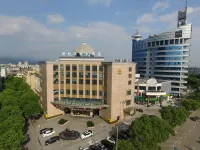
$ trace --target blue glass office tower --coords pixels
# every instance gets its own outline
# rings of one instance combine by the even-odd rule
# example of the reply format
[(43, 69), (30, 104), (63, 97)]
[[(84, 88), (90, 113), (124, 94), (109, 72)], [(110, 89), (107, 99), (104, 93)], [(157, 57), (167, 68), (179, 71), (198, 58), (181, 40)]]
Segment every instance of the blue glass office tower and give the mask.
[(186, 85), (187, 81), (185, 81), (188, 75), (189, 60), (190, 44), (188, 44), (188, 40), (191, 39), (192, 29), (192, 24), (187, 24), (186, 18), (187, 14), (187, 7), (178, 12), (178, 21), (177, 28), (174, 30), (156, 35), (150, 36), (146, 39), (142, 39), (142, 36), (137, 33), (135, 36), (132, 36), (132, 61), (138, 64), (136, 68), (137, 73), (141, 74), (141, 77), (153, 77), (157, 79), (170, 80), (172, 85), (171, 88), (171, 94), (179, 96), (186, 92)]

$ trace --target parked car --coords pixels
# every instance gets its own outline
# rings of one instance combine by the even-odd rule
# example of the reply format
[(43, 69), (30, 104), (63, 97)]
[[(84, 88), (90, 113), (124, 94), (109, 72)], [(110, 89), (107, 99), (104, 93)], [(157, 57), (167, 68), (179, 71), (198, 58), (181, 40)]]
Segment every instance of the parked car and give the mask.
[(61, 141), (60, 140), (59, 136), (55, 136), (53, 137), (52, 137), (49, 139), (45, 141), (45, 145), (48, 145), (53, 143), (57, 141)]
[(54, 129), (52, 128), (45, 128), (41, 130), (40, 129), (40, 134), (42, 134), (46, 132), (47, 131), (52, 131)]
[(189, 118), (193, 121), (198, 121), (200, 118), (196, 116), (195, 117), (191, 117)]
[(91, 145), (89, 146), (90, 150), (102, 150), (102, 148), (97, 145)]
[(129, 140), (130, 138), (129, 137), (126, 133), (120, 132), (119, 135), (118, 135), (120, 139)]
[(115, 144), (115, 140), (113, 139), (109, 136), (105, 139), (111, 143)]
[(54, 134), (56, 132), (53, 130), (49, 130), (42, 134), (43, 137), (46, 137)]
[(114, 147), (114, 143), (112, 143), (107, 140), (102, 140), (101, 143), (102, 144), (107, 148), (110, 150), (112, 150)]
[(92, 130), (89, 130), (85, 132), (81, 135), (81, 139), (85, 139), (93, 135), (93, 134)]

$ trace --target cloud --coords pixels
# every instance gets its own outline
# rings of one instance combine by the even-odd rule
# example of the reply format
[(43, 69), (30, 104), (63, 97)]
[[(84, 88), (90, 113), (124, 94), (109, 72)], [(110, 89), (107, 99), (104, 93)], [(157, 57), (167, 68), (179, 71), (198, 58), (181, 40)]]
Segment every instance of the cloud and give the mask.
[(153, 14), (149, 13), (150, 14), (144, 14), (140, 17), (138, 18), (136, 22), (137, 24), (148, 23), (156, 22), (157, 20)]
[(156, 2), (156, 3), (152, 8), (153, 11), (156, 11), (163, 10), (169, 7), (168, 1), (163, 1), (165, 2)]
[(106, 59), (110, 60), (124, 56), (122, 57), (130, 59), (131, 53), (131, 35), (127, 34), (124, 28), (118, 25), (107, 22), (91, 22), (84, 26), (69, 26), (65, 29), (51, 28), (29, 17), (21, 16), (17, 17), (3, 16), (0, 15), (0, 47), (1, 57), (6, 56), (11, 54), (15, 57), (29, 57), (39, 59), (57, 59), (63, 51), (67, 52), (74, 51), (77, 46), (81, 44), (84, 40), (96, 50), (96, 52), (101, 52)]
[(115, 12), (116, 17), (117, 16), (120, 15), (130, 15), (132, 14), (128, 12), (124, 12), (119, 11)]
[(103, 4), (107, 6), (110, 6), (113, 1), (114, 0), (88, 0), (89, 5)]
[(57, 14), (51, 14), (47, 15), (47, 17), (48, 23), (53, 24), (57, 24), (61, 23), (65, 21), (64, 17), (62, 15), (55, 13)]

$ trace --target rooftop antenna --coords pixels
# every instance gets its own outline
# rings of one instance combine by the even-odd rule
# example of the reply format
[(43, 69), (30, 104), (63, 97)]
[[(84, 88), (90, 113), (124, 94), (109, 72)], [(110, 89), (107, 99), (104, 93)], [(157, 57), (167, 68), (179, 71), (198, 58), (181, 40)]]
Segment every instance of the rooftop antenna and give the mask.
[(187, 0), (186, 1), (185, 9), (186, 7), (187, 9)]
[(136, 35), (139, 35), (139, 32), (137, 28), (136, 31)]

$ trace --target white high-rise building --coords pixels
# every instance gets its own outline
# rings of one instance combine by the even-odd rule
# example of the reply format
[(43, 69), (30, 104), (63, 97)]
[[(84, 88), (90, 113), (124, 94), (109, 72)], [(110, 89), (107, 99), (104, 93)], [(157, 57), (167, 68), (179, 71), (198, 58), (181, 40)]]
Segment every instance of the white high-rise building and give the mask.
[(142, 76), (140, 77), (153, 77), (157, 79), (166, 80), (171, 81), (171, 94), (179, 96), (186, 92), (186, 85), (187, 81), (184, 80), (188, 77), (188, 74), (190, 45), (187, 41), (191, 39), (192, 29), (192, 24), (188, 24), (186, 20), (187, 12), (187, 6), (183, 9), (178, 11), (178, 21), (177, 28), (174, 30), (156, 35), (150, 36), (146, 39), (142, 39), (142, 36), (137, 33), (136, 35), (132, 37), (132, 61), (137, 63), (136, 72)]

